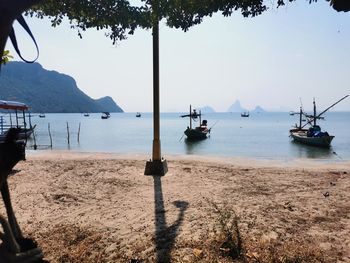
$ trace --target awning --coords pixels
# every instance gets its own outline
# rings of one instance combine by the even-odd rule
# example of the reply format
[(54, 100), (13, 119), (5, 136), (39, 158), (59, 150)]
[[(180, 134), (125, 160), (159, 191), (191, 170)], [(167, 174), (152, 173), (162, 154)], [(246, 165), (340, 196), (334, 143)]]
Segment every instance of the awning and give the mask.
[(28, 110), (29, 108), (26, 104), (19, 102), (12, 101), (8, 101), (0, 100), (0, 109), (4, 109), (21, 110)]

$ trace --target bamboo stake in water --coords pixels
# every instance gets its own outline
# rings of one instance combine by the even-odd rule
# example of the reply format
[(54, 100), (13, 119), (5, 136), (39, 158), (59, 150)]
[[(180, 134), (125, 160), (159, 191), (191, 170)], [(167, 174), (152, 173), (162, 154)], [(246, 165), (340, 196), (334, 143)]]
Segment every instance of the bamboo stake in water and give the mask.
[(35, 132), (34, 130), (32, 135), (33, 135), (34, 144), (33, 148), (35, 149), (33, 150), (37, 150), (36, 137)]
[(52, 150), (52, 139), (50, 127), (50, 123), (48, 123), (48, 130), (50, 141), (50, 146)]
[(68, 122), (66, 122), (67, 126), (67, 137), (68, 145), (70, 145), (70, 140), (69, 127)]
[(77, 138), (78, 144), (80, 141), (80, 133), (81, 123), (79, 122), (78, 134)]

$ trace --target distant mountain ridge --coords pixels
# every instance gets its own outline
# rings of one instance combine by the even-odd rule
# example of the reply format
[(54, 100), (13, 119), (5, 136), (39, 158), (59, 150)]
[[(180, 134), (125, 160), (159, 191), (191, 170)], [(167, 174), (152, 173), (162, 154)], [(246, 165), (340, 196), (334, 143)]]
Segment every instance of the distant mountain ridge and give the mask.
[(45, 69), (38, 63), (28, 64), (21, 62), (11, 62), (2, 67), (0, 74), (0, 100), (7, 100), (23, 102), (30, 106), (31, 112), (60, 113), (105, 112), (103, 111), (114, 112), (123, 112), (123, 110), (116, 104), (112, 98), (108, 96), (95, 100), (91, 98), (78, 88), (76, 82), (71, 76), (54, 71), (49, 71)]

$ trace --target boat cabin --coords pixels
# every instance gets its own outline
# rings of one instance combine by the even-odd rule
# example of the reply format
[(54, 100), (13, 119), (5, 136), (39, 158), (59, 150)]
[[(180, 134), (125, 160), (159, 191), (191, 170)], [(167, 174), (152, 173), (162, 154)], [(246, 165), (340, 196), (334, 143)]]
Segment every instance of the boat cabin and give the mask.
[[(31, 121), (31, 116), (29, 113), (26, 117), (26, 113), (29, 108), (26, 104), (20, 102), (12, 101), (8, 101), (0, 100), (0, 142), (5, 138), (7, 133), (10, 128), (15, 128), (19, 129), (19, 139), (28, 139), (34, 131), (35, 125), (33, 127)], [(27, 116), (28, 118), (28, 124), (27, 121)]]

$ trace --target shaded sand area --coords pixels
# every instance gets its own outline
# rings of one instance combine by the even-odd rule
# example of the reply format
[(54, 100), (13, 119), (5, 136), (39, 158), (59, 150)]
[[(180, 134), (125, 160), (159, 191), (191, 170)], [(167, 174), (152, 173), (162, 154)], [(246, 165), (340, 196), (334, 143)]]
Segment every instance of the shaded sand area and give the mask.
[[(15, 168), (18, 172), (9, 179), (15, 211), (25, 235), (33, 236), (43, 249), (46, 257), (50, 262), (256, 262), (350, 262), (350, 164), (345, 162), (329, 164), (301, 161), (283, 163), (236, 159), (223, 159), (177, 156), (168, 157), (169, 173), (163, 177), (143, 176), (146, 156), (126, 156), (102, 154), (84, 154), (64, 152), (45, 152), (38, 154), (29, 154), (26, 161), (18, 164)], [(4, 213), (3, 204), (0, 211)]]

